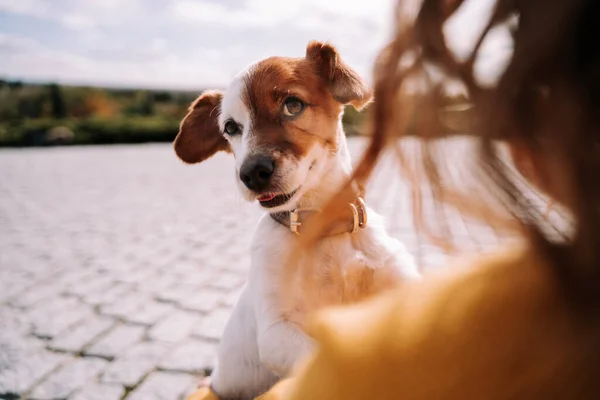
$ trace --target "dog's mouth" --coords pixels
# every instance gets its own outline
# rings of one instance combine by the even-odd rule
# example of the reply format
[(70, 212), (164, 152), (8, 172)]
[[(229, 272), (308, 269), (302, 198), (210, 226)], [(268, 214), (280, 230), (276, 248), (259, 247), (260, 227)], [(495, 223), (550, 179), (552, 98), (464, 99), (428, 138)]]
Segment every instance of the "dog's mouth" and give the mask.
[(290, 192), (285, 194), (269, 193), (264, 193), (257, 197), (257, 199), (262, 207), (269, 208), (280, 206), (284, 204), (288, 201), (298, 192), (298, 188)]

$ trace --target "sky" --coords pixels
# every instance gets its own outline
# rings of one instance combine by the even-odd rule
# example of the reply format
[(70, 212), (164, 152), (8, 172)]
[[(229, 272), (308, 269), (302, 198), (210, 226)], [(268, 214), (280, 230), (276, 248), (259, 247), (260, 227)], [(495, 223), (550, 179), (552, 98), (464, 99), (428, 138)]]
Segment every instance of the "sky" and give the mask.
[[(124, 87), (166, 88), (195, 90), (226, 85), (237, 72), (254, 62), (270, 56), (302, 56), (309, 40), (328, 41), (337, 47), (343, 59), (368, 80), (375, 56), (390, 37), (394, 0), (188, 0), (0, 0), (0, 77), (33, 81)], [(453, 20), (448, 22), (446, 32), (448, 41), (458, 54), (465, 52), (483, 26), (494, 0), (468, 0)], [(483, 80), (493, 81), (510, 51), (510, 40), (505, 31), (490, 37), (476, 68)]]

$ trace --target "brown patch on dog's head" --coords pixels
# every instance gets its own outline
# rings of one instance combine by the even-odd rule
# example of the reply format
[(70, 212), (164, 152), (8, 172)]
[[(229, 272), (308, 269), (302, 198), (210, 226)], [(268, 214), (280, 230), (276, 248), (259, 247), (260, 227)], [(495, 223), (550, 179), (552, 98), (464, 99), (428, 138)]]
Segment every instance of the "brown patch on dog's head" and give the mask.
[[(333, 46), (313, 41), (308, 45), (305, 58), (272, 57), (260, 62), (250, 69), (245, 78), (245, 91), (242, 99), (252, 115), (252, 128), (255, 145), (260, 148), (275, 148), (284, 154), (290, 154), (297, 159), (302, 158), (316, 142), (320, 142), (327, 148), (336, 152), (339, 120), (344, 105), (350, 104), (359, 110), (371, 100), (371, 92), (357, 74), (343, 62)], [(284, 118), (282, 111), (285, 101), (290, 98), (298, 98), (305, 106), (303, 113), (296, 118)]]
[(174, 148), (177, 155), (180, 159), (187, 163), (198, 163), (207, 159), (219, 151), (231, 152), (229, 144), (219, 131), (218, 120), (219, 109), (223, 94), (217, 91), (208, 91), (199, 96), (192, 104), (189, 109), (180, 126), (180, 130), (174, 142)]

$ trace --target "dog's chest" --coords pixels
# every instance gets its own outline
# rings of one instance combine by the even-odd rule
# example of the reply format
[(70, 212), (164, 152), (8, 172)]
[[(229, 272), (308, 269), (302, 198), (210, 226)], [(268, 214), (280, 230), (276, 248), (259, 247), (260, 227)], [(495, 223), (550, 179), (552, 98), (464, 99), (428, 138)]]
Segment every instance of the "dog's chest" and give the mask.
[(329, 248), (322, 246), (305, 252), (302, 256), (292, 260), (289, 266), (284, 268), (279, 294), (283, 308), (283, 315), (287, 319), (302, 326), (307, 316), (312, 313), (325, 307), (347, 303), (353, 303), (365, 298), (377, 291), (378, 270), (360, 250), (349, 248)]
[(265, 217), (258, 226), (252, 245), (252, 256), (251, 287), (261, 292), (260, 297), (264, 298), (267, 304), (266, 308), (293, 323), (303, 326), (307, 317), (324, 307), (356, 302), (394, 286), (398, 282), (399, 276), (396, 268), (388, 266), (386, 262), (390, 257), (390, 249), (385, 246), (374, 246), (378, 242), (374, 237), (378, 232), (373, 228), (358, 232), (355, 236), (339, 235), (322, 239), (314, 245), (299, 249), (296, 236), (287, 232), (277, 223)]

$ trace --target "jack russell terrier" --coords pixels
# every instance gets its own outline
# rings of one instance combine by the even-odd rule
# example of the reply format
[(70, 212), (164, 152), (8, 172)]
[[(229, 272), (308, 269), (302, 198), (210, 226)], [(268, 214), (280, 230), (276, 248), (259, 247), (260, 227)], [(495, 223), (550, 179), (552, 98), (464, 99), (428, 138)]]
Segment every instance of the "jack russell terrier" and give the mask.
[(355, 71), (344, 63), (333, 46), (311, 41), (303, 58), (272, 57), (259, 62), (240, 73), (224, 92), (207, 91), (194, 101), (183, 121), (174, 143), (175, 153), (186, 163), (200, 163), (219, 151), (234, 153), (239, 190), (248, 201), (257, 201), (266, 212), (258, 224), (251, 247), (251, 267), (248, 282), (227, 324), (218, 349), (218, 361), (210, 379), (210, 385), (194, 395), (193, 399), (251, 399), (265, 392), (282, 377), (288, 375), (296, 362), (311, 350), (312, 342), (302, 327), (307, 316), (324, 307), (358, 301), (407, 280), (418, 278), (419, 274), (412, 258), (401, 243), (388, 235), (381, 217), (365, 205), (360, 193), (347, 206), (347, 214), (335, 221), (313, 246), (292, 254), (302, 232), (302, 223), (321, 208), (351, 176), (351, 161), (341, 121), (345, 104), (361, 110), (372, 98), (371, 92)]

